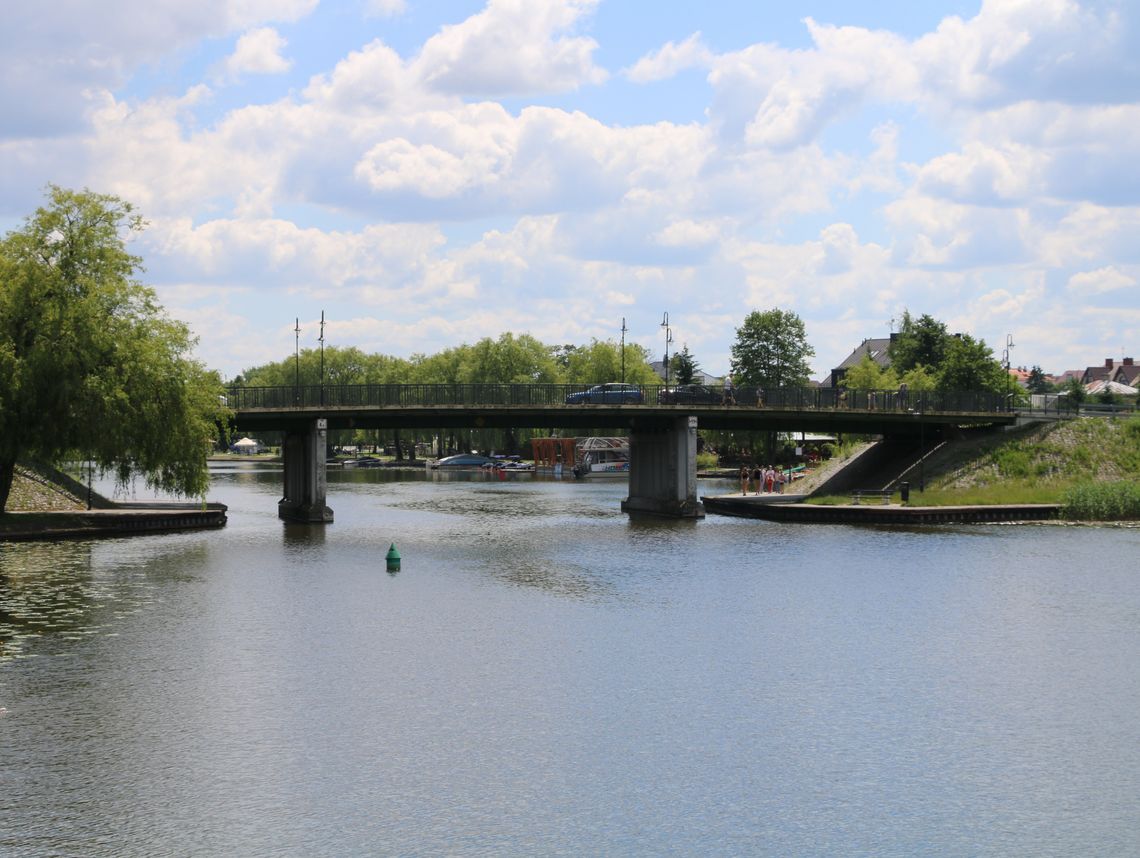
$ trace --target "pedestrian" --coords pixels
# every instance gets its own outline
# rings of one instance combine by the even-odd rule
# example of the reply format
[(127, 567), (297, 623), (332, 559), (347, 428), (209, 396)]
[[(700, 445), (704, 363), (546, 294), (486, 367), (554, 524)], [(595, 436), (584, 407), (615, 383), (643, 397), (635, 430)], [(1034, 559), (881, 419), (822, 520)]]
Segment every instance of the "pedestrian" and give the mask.
[(773, 467), (770, 464), (765, 471), (765, 488), (766, 492), (771, 493), (775, 491), (775, 472)]
[(763, 490), (763, 471), (758, 465), (754, 465), (752, 474), (753, 480), (756, 490), (756, 494), (759, 495)]
[(722, 404), (727, 405), (736, 405), (733, 384), (730, 376), (726, 375), (724, 380)]
[(779, 468), (776, 472), (775, 480), (776, 484), (776, 490), (778, 494), (783, 494), (786, 480), (785, 474), (783, 469)]
[(739, 476), (741, 483), (741, 492), (743, 496), (747, 496), (748, 492), (750, 476), (750, 472), (749, 468), (746, 464), (742, 464), (739, 474)]

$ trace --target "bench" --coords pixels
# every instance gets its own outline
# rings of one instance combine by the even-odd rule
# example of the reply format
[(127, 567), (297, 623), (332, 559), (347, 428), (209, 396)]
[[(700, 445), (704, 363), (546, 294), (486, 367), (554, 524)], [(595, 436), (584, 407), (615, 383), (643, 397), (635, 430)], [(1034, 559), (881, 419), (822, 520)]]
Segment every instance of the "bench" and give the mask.
[(869, 489), (860, 489), (851, 491), (852, 505), (859, 505), (864, 501), (870, 501), (882, 504), (889, 504), (892, 496), (892, 491), (888, 489), (875, 490)]

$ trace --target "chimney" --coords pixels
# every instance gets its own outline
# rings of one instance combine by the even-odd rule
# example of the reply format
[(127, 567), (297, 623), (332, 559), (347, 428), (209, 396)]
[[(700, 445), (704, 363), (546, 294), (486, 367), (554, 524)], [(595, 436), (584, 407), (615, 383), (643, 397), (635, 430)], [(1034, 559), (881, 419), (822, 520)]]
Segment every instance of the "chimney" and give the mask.
[(1113, 369), (1114, 363), (1113, 358), (1105, 358), (1105, 369)]
[(1123, 358), (1123, 366), (1133, 366), (1134, 362), (1132, 357)]

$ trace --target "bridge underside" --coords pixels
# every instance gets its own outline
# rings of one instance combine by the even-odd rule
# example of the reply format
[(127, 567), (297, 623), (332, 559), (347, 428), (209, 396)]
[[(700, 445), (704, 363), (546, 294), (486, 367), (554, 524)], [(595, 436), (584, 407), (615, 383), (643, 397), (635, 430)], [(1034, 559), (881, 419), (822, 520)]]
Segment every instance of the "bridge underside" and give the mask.
[(325, 419), (329, 430), (363, 429), (508, 428), (578, 429), (621, 428), (634, 431), (660, 431), (679, 418), (696, 417), (700, 428), (733, 431), (800, 431), (883, 435), (894, 437), (936, 437), (948, 427), (1014, 424), (1016, 414), (985, 412), (926, 412), (855, 410), (817, 410), (709, 406), (677, 407), (584, 405), (559, 407), (477, 406), (443, 406), (362, 408), (327, 406), (323, 408), (244, 410), (237, 413), (234, 426), (243, 432), (288, 430), (292, 426), (304, 427), (319, 419)]
[(713, 406), (672, 407), (633, 405), (504, 406), (438, 405), (430, 406), (364, 407), (325, 406), (321, 407), (245, 409), (236, 413), (235, 428), (245, 432), (284, 431), (284, 493), (278, 513), (284, 519), (315, 523), (331, 522), (333, 514), (326, 504), (327, 482), (325, 464), (327, 430), (368, 429), (534, 428), (620, 431), (630, 437), (630, 494), (622, 505), (623, 511), (692, 518), (705, 515), (696, 490), (696, 427), (716, 430), (847, 433), (934, 440), (962, 426), (1011, 424), (1016, 418), (1015, 414), (986, 412), (915, 413), (911, 411), (737, 407)]

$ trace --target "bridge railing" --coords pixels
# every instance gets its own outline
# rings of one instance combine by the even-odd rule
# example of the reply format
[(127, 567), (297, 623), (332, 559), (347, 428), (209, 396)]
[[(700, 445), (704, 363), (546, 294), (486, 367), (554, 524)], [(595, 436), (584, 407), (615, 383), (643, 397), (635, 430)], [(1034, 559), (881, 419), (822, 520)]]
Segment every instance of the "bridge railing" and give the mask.
[[(660, 385), (628, 385), (629, 395), (597, 392), (595, 385), (577, 384), (400, 384), (312, 385), (276, 387), (230, 387), (226, 404), (237, 410), (273, 410), (333, 408), (397, 408), (443, 406), (501, 406), (544, 407), (582, 404), (644, 406), (668, 406), (680, 411), (693, 407), (724, 406), (801, 410), (840, 409), (867, 411), (929, 413), (1002, 413), (1010, 410), (1010, 400), (1003, 395), (987, 392), (860, 390), (820, 387), (761, 388), (745, 386), (733, 389), (731, 402), (726, 403), (722, 389), (715, 387), (689, 389)], [(584, 401), (575, 401), (575, 395), (587, 394)]]

